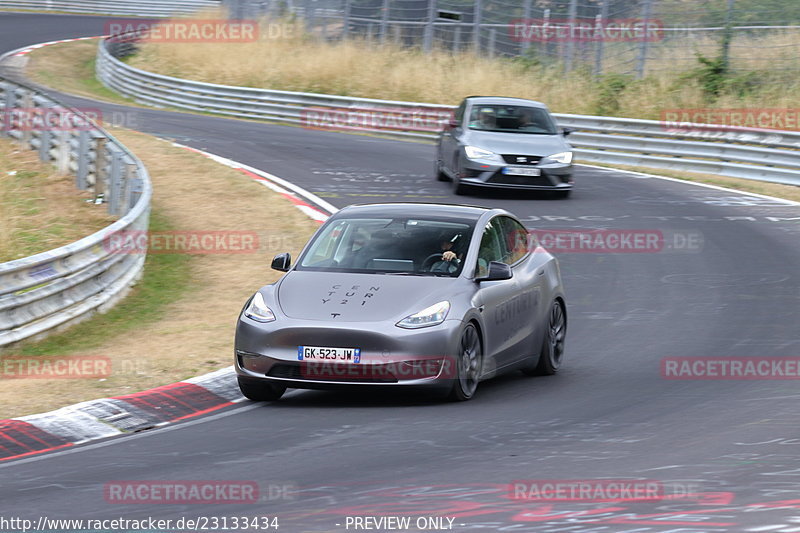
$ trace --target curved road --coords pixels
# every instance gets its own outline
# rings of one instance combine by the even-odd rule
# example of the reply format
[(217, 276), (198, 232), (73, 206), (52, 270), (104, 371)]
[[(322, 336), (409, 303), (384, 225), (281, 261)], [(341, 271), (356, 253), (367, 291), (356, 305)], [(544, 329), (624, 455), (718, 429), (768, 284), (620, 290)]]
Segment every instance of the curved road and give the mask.
[[(430, 145), (185, 114), (102, 105), (105, 110), (125, 113), (127, 125), (252, 165), (294, 182), (340, 206), (356, 202), (411, 200), (497, 205), (517, 213), (532, 229), (606, 228), (612, 230), (661, 230), (669, 246), (655, 253), (560, 253), (570, 321), (565, 369), (555, 377), (533, 379), (514, 374), (482, 384), (474, 401), (463, 404), (431, 403), (407, 396), (295, 391), (276, 404), (240, 404), (214, 415), (161, 429), (0, 465), (0, 517), (175, 519), (186, 516), (278, 516), (280, 532), (346, 531), (348, 516), (409, 515), (414, 532), (418, 517), (452, 517), (451, 531), (623, 532), (800, 531), (800, 388), (795, 381), (665, 380), (659, 364), (665, 357), (800, 357), (800, 207), (779, 201), (684, 183), (583, 167), (577, 171), (575, 195), (567, 201), (499, 194), (457, 198), (432, 178)], [(220, 505), (118, 504), (104, 498), (104, 485), (129, 480), (193, 480), (246, 480), (260, 485), (259, 502)], [(652, 501), (605, 501), (587, 496), (569, 502), (509, 498), (508, 485), (515, 480), (562, 481), (587, 480), (602, 488), (597, 479), (658, 482), (659, 497)], [(40, 41), (102, 33), (102, 17), (0, 14), (0, 52)], [(74, 104), (99, 106), (73, 97)]]

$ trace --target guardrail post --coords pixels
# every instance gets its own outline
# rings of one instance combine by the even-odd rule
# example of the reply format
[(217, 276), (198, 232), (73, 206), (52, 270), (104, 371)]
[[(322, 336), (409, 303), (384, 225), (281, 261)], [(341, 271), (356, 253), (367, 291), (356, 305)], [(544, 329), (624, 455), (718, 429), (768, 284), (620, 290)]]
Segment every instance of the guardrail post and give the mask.
[(103, 201), (108, 201), (107, 197), (108, 193), (108, 182), (107, 147), (108, 139), (104, 137), (99, 137), (96, 139), (95, 158), (95, 176), (94, 193), (96, 197), (103, 196)]
[[(24, 91), (21, 99), (23, 115), (29, 117), (33, 108), (33, 100), (31, 92), (28, 91)], [(31, 121), (28, 119), (28, 126), (23, 125), (20, 132), (20, 140), (27, 148), (31, 148), (30, 142), (33, 135), (32, 128), (30, 127)]]
[(108, 174), (108, 202), (109, 200), (108, 212), (113, 215), (120, 215), (121, 199), (123, 176), (123, 154), (114, 144), (108, 144), (108, 150), (111, 157), (109, 176)]
[(14, 87), (8, 82), (2, 82), (3, 92), (3, 108), (0, 129), (0, 135), (8, 136), (10, 131), (11, 111), (14, 105), (15, 100)]
[(122, 182), (122, 190), (120, 196), (120, 210), (123, 215), (129, 211), (134, 204), (131, 203), (132, 189), (132, 183), (136, 176), (137, 164), (129, 157), (125, 157), (124, 172)]
[(71, 147), (71, 133), (69, 129), (62, 130), (58, 130), (55, 135), (58, 141), (57, 148), (56, 164), (58, 173), (63, 174), (67, 174), (69, 171), (69, 167)]
[(89, 131), (85, 129), (81, 129), (78, 134), (77, 155), (76, 183), (76, 187), (80, 190), (86, 190), (88, 187), (88, 180), (90, 157), (89, 150), (90, 146)]
[(53, 142), (53, 131), (46, 127), (41, 133), (39, 137), (40, 143), (38, 153), (39, 160), (43, 162), (50, 162), (50, 152)]
[(458, 52), (461, 47), (461, 30), (462, 26), (460, 21), (455, 24), (454, 33), (454, 41), (452, 47), (452, 52)]
[(143, 191), (144, 181), (140, 175), (134, 170), (134, 174), (130, 177), (128, 186), (129, 194), (129, 202), (127, 206), (127, 210), (130, 210), (138, 201)]
[(496, 33), (496, 29), (491, 27), (489, 35), (488, 52), (488, 57), (494, 57), (495, 53)]

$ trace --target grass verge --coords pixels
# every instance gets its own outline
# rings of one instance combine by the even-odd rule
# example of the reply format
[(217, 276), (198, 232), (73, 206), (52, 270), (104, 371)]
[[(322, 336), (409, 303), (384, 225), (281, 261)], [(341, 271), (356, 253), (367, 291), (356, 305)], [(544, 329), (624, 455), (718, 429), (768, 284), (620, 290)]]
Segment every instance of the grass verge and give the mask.
[(30, 361), (43, 356), (101, 356), (110, 359), (112, 372), (104, 378), (63, 379), (10, 379), (10, 374), (0, 372), (0, 419), (43, 411), (85, 400), (128, 393), (170, 383), (227, 366), (231, 363), (235, 319), (245, 301), (259, 286), (276, 280), (279, 274), (269, 269), (269, 261), (276, 252), (288, 251), (295, 255), (318, 226), (280, 196), (238, 172), (197, 154), (138, 132), (115, 129), (111, 132), (142, 159), (150, 173), (154, 188), (151, 224), (152, 231), (231, 232), (251, 232), (256, 234), (258, 245), (249, 253), (186, 254), (181, 252), (149, 254), (144, 276), (129, 295), (112, 310), (38, 342), (26, 342), (7, 350), (0, 359)]
[(124, 105), (135, 105), (132, 100), (121, 95), (105, 87), (95, 76), (95, 65), (98, 40), (92, 39), (47, 46), (33, 51), (28, 55), (29, 60), (26, 70), (26, 75), (32, 80), (43, 85), (57, 89), (64, 92), (76, 95)]
[(106, 206), (95, 205), (87, 201), (93, 198), (89, 192), (76, 189), (73, 175), (58, 175), (53, 166), (39, 161), (37, 151), (29, 150), (7, 138), (0, 138), (0, 262), (10, 261), (62, 246), (101, 229), (115, 220), (107, 214)]

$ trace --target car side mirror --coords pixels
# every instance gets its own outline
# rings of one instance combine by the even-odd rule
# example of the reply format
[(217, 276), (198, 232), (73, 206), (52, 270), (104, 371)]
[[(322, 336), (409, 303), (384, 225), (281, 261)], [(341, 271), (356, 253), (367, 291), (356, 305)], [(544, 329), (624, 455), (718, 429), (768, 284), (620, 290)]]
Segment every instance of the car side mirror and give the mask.
[(501, 262), (491, 261), (488, 266), (488, 271), (486, 275), (477, 279), (477, 281), (495, 281), (511, 279), (512, 277), (512, 271), (509, 265)]
[(563, 128), (562, 129), (562, 134), (565, 138), (566, 137), (575, 131), (577, 130), (575, 128), (565, 127)]
[(289, 270), (291, 265), (291, 257), (290, 253), (282, 253), (275, 256), (272, 261), (271, 266), (272, 269), (280, 271), (285, 272)]

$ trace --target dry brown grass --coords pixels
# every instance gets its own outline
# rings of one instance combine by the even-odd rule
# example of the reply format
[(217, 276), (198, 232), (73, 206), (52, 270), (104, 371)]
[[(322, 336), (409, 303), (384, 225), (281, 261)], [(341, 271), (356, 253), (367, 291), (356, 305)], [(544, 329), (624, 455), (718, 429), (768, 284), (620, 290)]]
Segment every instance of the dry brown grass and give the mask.
[[(523, 62), (480, 57), (470, 53), (452, 54), (444, 50), (428, 55), (390, 43), (383, 45), (356, 39), (337, 43), (325, 43), (309, 37), (300, 25), (293, 25), (285, 37), (264, 39), (249, 43), (146, 43), (130, 65), (168, 75), (231, 85), (456, 105), (465, 96), (479, 94), (525, 97), (546, 102), (554, 112), (585, 114), (612, 113), (617, 116), (659, 119), (663, 108), (701, 108), (709, 106), (698, 81), (680, 77), (698, 66), (694, 51), (713, 58), (718, 52), (718, 42), (708, 36), (651, 45), (649, 66), (651, 74), (644, 81), (631, 83), (623, 90), (604, 96), (601, 85), (582, 69), (565, 76), (558, 66), (526, 66)], [(775, 60), (786, 59), (785, 66), (797, 65), (796, 52), (800, 39), (796, 32), (773, 34), (768, 37), (737, 37), (732, 44), (738, 58), (732, 63), (735, 68), (765, 68), (764, 53)], [(796, 72), (768, 82), (749, 95), (729, 94), (719, 99), (710, 107), (799, 107), (800, 83)], [(626, 47), (618, 52), (610, 44), (608, 52), (618, 62), (633, 65), (636, 47), (621, 42)]]
[(49, 380), (31, 379), (0, 379), (0, 418), (37, 412), (88, 399), (123, 394), (173, 382), (230, 365), (235, 320), (244, 302), (259, 286), (277, 280), (278, 273), (269, 269), (270, 260), (275, 253), (286, 251), (296, 254), (317, 226), (285, 199), (242, 174), (203, 157), (143, 134), (127, 131), (114, 131), (114, 135), (142, 159), (148, 168), (154, 185), (153, 209), (168, 216), (172, 227), (177, 230), (207, 230), (256, 231), (261, 244), (257, 253), (237, 254), (193, 255), (190, 261), (190, 289), (169, 305), (162, 318), (144, 328), (110, 336), (98, 346), (74, 354), (108, 356), (115, 371), (106, 380), (90, 379)]
[(79, 191), (75, 186), (73, 176), (57, 174), (53, 165), (39, 162), (37, 151), (28, 150), (4, 137), (0, 142), (0, 262), (9, 261), (62, 246), (101, 229), (113, 222), (114, 218), (107, 214), (106, 207), (86, 202), (91, 196), (87, 191)]
[(94, 70), (98, 41), (93, 39), (90, 40), (76, 41), (43, 47), (26, 56), (26, 74), (31, 80), (49, 87), (55, 87), (64, 92), (89, 98), (98, 99), (129, 105), (134, 105), (131, 100), (123, 97), (117, 93), (108, 89), (96, 79)]

